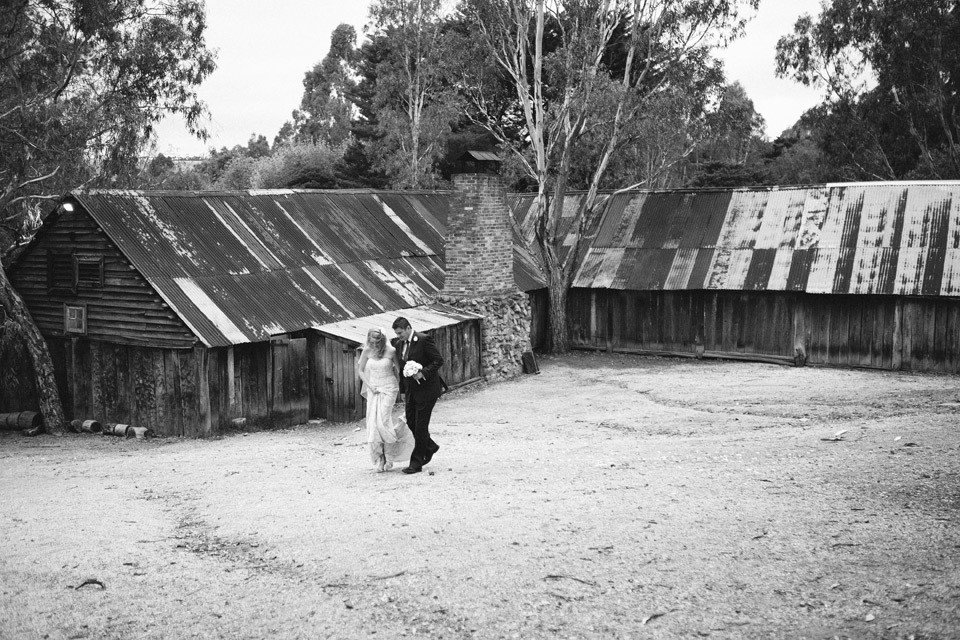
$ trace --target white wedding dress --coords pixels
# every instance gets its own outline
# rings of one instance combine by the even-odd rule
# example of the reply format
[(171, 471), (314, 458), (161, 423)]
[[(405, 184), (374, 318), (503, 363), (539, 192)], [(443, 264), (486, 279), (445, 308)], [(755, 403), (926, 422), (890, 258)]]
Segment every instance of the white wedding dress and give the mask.
[[(387, 470), (396, 462), (409, 460), (415, 444), (413, 435), (402, 418), (394, 418), (393, 411), (399, 389), (398, 382), (393, 370), (393, 360), (387, 356), (378, 359), (370, 358), (366, 361), (365, 374), (370, 383), (367, 387), (366, 395), (367, 403), (366, 414), (367, 440), (372, 461), (380, 471)], [(378, 388), (381, 393), (373, 393), (373, 388)]]

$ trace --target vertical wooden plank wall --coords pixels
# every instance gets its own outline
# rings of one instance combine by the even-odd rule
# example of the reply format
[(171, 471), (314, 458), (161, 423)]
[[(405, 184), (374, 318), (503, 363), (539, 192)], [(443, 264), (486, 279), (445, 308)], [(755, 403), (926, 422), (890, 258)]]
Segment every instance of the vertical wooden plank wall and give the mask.
[(115, 422), (147, 427), (161, 436), (207, 437), (213, 433), (206, 375), (208, 352), (202, 347), (186, 350), (157, 349), (105, 343), (84, 338), (50, 340), (53, 353), (63, 353), (54, 366), (63, 367), (57, 378), (63, 380), (61, 392), (67, 419), (95, 419), (101, 422)]
[(309, 392), (310, 402), (310, 413), (315, 417), (336, 421), (351, 421), (361, 418), (364, 407), (356, 372), (356, 356), (355, 349), (347, 344), (322, 335), (318, 335), (310, 338), (311, 347), (308, 359), (313, 372), (309, 376), (311, 388)]
[(309, 371), (307, 337), (293, 338), (289, 341), (287, 351), (286, 372), (284, 389), (285, 399), (289, 412), (288, 421), (293, 425), (306, 423), (310, 415), (310, 376)]
[(444, 361), (440, 374), (449, 387), (454, 387), (481, 378), (480, 329), (480, 321), (475, 319), (444, 327), (437, 328), (427, 332), (433, 339)]
[(960, 300), (948, 298), (900, 298), (892, 296), (821, 295), (783, 292), (707, 291), (630, 291), (573, 289), (569, 297), (568, 318), (572, 343), (579, 348), (688, 355), (696, 355), (700, 343), (708, 356), (751, 358), (773, 357), (786, 362), (801, 348), (812, 365), (936, 371), (960, 373)]

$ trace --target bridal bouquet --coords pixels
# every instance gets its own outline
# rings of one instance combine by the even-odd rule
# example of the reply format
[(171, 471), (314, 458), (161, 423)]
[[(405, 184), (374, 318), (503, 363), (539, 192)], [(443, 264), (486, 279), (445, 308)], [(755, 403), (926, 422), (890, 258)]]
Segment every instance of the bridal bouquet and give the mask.
[[(422, 369), (422, 365), (415, 361), (410, 360), (406, 362), (403, 371), (403, 375), (406, 377), (412, 377), (417, 375)], [(418, 385), (420, 380), (417, 380)]]

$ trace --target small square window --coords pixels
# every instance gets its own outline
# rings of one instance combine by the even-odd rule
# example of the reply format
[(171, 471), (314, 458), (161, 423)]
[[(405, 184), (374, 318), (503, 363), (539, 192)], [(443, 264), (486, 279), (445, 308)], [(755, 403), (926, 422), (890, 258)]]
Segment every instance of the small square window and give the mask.
[(72, 254), (65, 252), (49, 252), (47, 263), (48, 288), (52, 290), (65, 290), (72, 291), (75, 289), (74, 270), (74, 260)]
[(70, 334), (86, 334), (87, 329), (86, 322), (86, 307), (81, 305), (65, 305), (64, 309), (64, 332)]
[(76, 282), (77, 286), (83, 286), (103, 287), (103, 260), (102, 256), (85, 256), (79, 255), (74, 257), (76, 273)]

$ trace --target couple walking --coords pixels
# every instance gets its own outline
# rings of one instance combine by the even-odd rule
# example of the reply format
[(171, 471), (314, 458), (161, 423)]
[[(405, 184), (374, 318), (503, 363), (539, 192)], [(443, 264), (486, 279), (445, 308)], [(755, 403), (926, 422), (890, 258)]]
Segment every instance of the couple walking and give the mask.
[[(432, 339), (426, 334), (415, 332), (407, 319), (399, 316), (392, 324), (396, 337), (388, 343), (386, 335), (376, 328), (369, 331), (357, 367), (359, 376), (363, 383), (362, 391), (367, 400), (366, 416), (367, 436), (371, 458), (379, 471), (390, 470), (395, 462), (409, 459), (409, 465), (402, 471), (407, 474), (419, 473), (440, 448), (429, 435), (429, 422), (434, 407), (445, 385), (438, 372), (444, 361)], [(400, 390), (405, 393), (405, 421), (393, 419), (393, 408)]]

